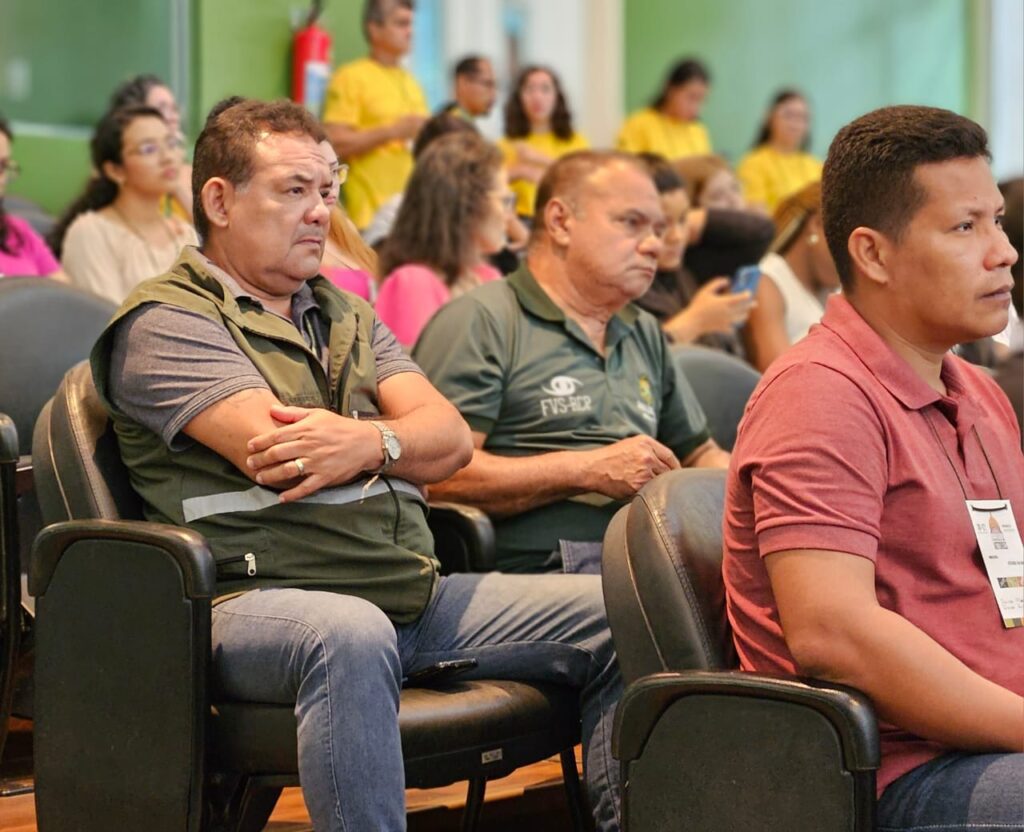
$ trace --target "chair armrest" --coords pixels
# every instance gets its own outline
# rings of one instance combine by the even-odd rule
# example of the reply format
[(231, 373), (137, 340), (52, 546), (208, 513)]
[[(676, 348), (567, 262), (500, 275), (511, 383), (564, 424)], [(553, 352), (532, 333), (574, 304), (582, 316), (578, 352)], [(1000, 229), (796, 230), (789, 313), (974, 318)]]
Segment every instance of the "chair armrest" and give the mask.
[(430, 502), (428, 522), (435, 539), (435, 552), (441, 564), (443, 574), (458, 572), (489, 572), (497, 569), (495, 536), (493, 526), (488, 516), (479, 509), (462, 504), (446, 502)]
[(875, 771), (879, 763), (878, 732), (871, 705), (863, 694), (840, 686), (791, 677), (777, 677), (734, 672), (690, 672), (647, 675), (630, 685), (617, 708), (612, 749), (622, 766), (624, 828), (640, 830), (662, 828), (663, 820), (685, 817), (687, 832), (717, 832), (724, 829), (756, 829), (767, 832), (813, 829), (819, 832), (870, 832), (875, 826)]
[[(40, 533), (33, 548), (28, 588), (33, 596), (44, 596), (54, 573), (69, 550), (81, 542), (107, 542), (158, 550), (171, 559), (180, 573), (183, 595), (189, 599), (211, 599), (215, 596), (216, 581), (215, 562), (203, 538), (194, 532), (184, 528), (170, 525), (138, 521), (108, 520), (72, 520), (49, 525)], [(113, 580), (118, 575), (110, 574), (107, 578)]]
[[(81, 818), (116, 818), (116, 828), (147, 828), (155, 817), (167, 820), (167, 828), (194, 828), (202, 808), (206, 724), (209, 712), (207, 674), (210, 661), (210, 603), (215, 587), (213, 559), (202, 537), (186, 529), (138, 521), (68, 521), (48, 527), (37, 537), (32, 556), (30, 586), (36, 596), (34, 752), (37, 814), (40, 828), (84, 828)], [(110, 815), (109, 794), (132, 795)]]
[(671, 705), (687, 698), (713, 704), (713, 714), (731, 722), (740, 712), (738, 706), (746, 700), (757, 700), (811, 709), (824, 717), (840, 737), (846, 768), (852, 772), (878, 769), (880, 758), (877, 719), (868, 696), (849, 687), (806, 678), (727, 671), (719, 672), (691, 671), (687, 672), (653, 674), (639, 679), (627, 689), (619, 705), (613, 736), (613, 751), (616, 758), (623, 760), (636, 759), (641, 753), (657, 721)]
[(0, 463), (16, 463), (19, 458), (18, 440), (17, 431), (13, 420), (4, 413), (0, 412)]

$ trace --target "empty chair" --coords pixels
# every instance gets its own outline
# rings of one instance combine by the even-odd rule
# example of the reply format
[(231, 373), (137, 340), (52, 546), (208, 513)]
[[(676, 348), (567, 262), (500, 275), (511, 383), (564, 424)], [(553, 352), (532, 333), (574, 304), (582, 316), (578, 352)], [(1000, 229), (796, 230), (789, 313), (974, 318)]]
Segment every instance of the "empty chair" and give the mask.
[(654, 479), (613, 519), (605, 537), (603, 572), (608, 617), (627, 688), (616, 715), (614, 751), (622, 766), (624, 819), (628, 830), (642, 832), (670, 829), (704, 832), (731, 829), (756, 829), (760, 832), (871, 830), (874, 824), (875, 772), (880, 761), (877, 724), (867, 697), (850, 689), (813, 680), (739, 672), (725, 610), (725, 594), (721, 574), (724, 471), (692, 469), (670, 472)]
[(724, 449), (731, 450), (735, 442), (738, 426), (748, 400), (760, 379), (760, 374), (747, 363), (724, 352), (700, 346), (679, 346), (672, 350), (678, 367), (689, 381), (707, 417), (712, 438)]

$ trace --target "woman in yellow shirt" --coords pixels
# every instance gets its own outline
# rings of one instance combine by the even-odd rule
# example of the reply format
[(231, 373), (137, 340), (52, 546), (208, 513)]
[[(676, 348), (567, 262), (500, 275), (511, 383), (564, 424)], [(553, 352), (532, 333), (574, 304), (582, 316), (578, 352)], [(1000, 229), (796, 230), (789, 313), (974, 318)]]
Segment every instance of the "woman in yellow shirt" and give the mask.
[(810, 142), (809, 125), (809, 109), (806, 99), (797, 90), (787, 89), (781, 91), (775, 96), (762, 124), (752, 151), (741, 160), (737, 172), (748, 202), (772, 212), (782, 200), (821, 178), (822, 162), (806, 152)]
[(617, 141), (617, 147), (621, 150), (634, 153), (654, 153), (673, 161), (682, 158), (712, 154), (712, 147), (706, 127), (699, 121), (700, 111), (710, 88), (710, 75), (704, 64), (692, 57), (680, 61), (671, 69), (659, 93), (650, 106), (631, 115), (621, 129)]
[(563, 155), (589, 147), (589, 142), (573, 129), (572, 116), (557, 75), (549, 67), (527, 66), (522, 72), (505, 108), (505, 138), (498, 143), (504, 155), (510, 186), (516, 197), (516, 213), (523, 217), (532, 217), (538, 184), (551, 163)]

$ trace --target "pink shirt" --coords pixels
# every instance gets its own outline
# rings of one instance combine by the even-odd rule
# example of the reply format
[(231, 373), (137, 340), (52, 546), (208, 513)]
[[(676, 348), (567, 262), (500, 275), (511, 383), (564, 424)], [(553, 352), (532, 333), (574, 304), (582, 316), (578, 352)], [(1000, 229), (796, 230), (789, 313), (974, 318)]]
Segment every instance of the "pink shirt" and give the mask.
[(14, 252), (12, 255), (0, 249), (0, 275), (12, 277), (21, 276), (47, 276), (59, 271), (60, 266), (41, 237), (23, 219), (8, 214), (6, 218), (7, 226), (6, 247)]
[[(847, 552), (873, 561), (880, 605), (903, 616), (982, 676), (1018, 694), (1024, 694), (1024, 628), (1004, 630), (951, 462), (971, 499), (1010, 499), (1018, 527), (1024, 527), (1024, 461), (1013, 407), (991, 378), (957, 357), (946, 355), (941, 373), (949, 395), (938, 395), (873, 331), (843, 296), (830, 297), (823, 323), (771, 365), (748, 404), (732, 457), (726, 491), (724, 572), (728, 612), (742, 669), (763, 672), (800, 672), (784, 640), (763, 557), (778, 551), (807, 548)], [(879, 794), (892, 780), (949, 749), (883, 723)], [(982, 447), (991, 461), (996, 478), (987, 465)]]
[(343, 267), (331, 267), (321, 269), (321, 274), (338, 288), (357, 295), (362, 298), (371, 302), (374, 300), (374, 278), (365, 271)]
[[(452, 296), (451, 290), (433, 270), (426, 266), (418, 264), (407, 264), (396, 269), (383, 281), (375, 306), (378, 317), (388, 326), (403, 346), (411, 347), (435, 312), (448, 302)], [(502, 277), (498, 271), (489, 265), (481, 264), (472, 270), (481, 284)]]

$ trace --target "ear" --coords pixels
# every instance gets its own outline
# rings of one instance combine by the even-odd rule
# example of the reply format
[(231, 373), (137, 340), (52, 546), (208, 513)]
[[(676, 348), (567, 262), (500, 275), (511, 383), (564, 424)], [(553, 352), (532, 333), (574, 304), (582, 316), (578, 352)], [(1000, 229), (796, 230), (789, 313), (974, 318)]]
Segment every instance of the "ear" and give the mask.
[(123, 167), (115, 162), (107, 161), (101, 165), (103, 175), (108, 179), (114, 182), (119, 188), (123, 186), (125, 179)]
[(891, 281), (889, 266), (892, 243), (882, 232), (866, 227), (857, 227), (848, 238), (848, 251), (856, 273), (880, 286), (888, 285)]
[(556, 244), (563, 247), (568, 247), (571, 236), (571, 222), (573, 218), (573, 213), (569, 206), (560, 198), (555, 197), (549, 200), (545, 207), (543, 221), (549, 237)]
[(232, 183), (220, 177), (212, 177), (206, 181), (201, 190), (201, 204), (211, 226), (225, 228), (229, 227), (229, 214), (235, 200), (235, 189)]

